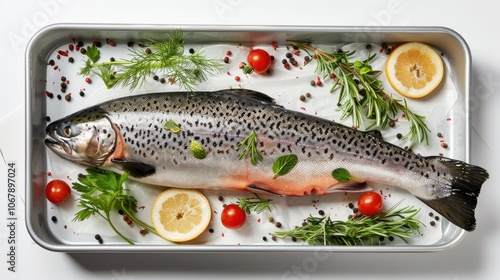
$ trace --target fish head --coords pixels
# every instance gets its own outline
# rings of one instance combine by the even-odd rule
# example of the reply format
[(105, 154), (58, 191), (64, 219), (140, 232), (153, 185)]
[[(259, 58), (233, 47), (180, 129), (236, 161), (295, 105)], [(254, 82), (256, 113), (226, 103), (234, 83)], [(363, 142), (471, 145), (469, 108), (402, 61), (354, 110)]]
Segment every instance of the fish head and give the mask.
[(102, 110), (92, 109), (73, 114), (65, 118), (50, 123), (46, 128), (47, 137), (45, 140), (45, 145), (56, 154), (61, 157), (70, 161), (88, 166), (99, 167), (105, 162), (115, 149), (117, 136), (113, 124)]

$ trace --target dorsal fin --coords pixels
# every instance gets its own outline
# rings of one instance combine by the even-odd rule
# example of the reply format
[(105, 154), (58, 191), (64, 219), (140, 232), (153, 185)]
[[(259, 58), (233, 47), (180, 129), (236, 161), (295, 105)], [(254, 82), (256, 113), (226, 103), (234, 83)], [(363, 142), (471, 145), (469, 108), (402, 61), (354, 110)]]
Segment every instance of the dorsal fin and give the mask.
[(216, 93), (219, 93), (232, 94), (236, 95), (253, 99), (259, 101), (263, 103), (271, 104), (275, 105), (275, 99), (261, 92), (256, 91), (247, 89), (226, 89), (224, 90), (216, 91)]

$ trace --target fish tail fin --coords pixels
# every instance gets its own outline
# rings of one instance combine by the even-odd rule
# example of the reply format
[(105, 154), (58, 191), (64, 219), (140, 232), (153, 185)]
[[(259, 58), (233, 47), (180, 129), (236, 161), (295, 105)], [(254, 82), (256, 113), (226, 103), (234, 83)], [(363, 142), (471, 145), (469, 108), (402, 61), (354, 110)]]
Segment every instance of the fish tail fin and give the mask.
[(476, 226), (476, 221), (474, 213), (477, 204), (477, 200), (483, 183), (489, 178), (488, 172), (483, 168), (465, 163), (461, 161), (440, 157), (433, 157), (428, 159), (437, 161), (446, 167), (449, 171), (452, 178), (450, 181), (451, 193), (449, 196), (437, 199), (429, 200), (420, 199), (425, 203), (451, 222), (463, 229), (469, 231), (473, 231)]

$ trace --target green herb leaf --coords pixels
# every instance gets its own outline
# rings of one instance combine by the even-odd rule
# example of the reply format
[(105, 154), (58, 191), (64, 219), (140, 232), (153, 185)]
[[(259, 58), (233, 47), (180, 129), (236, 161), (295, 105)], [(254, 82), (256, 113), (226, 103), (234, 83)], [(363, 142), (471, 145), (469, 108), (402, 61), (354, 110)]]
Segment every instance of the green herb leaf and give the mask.
[(298, 159), (297, 155), (293, 154), (288, 154), (290, 155), (284, 155), (277, 158), (273, 165), (272, 169), (276, 177), (285, 175), (291, 171), (296, 165), (298, 163)]
[(338, 168), (334, 170), (333, 169), (332, 175), (334, 179), (340, 182), (348, 182), (351, 178), (351, 176), (348, 170), (344, 168)]
[(273, 235), (279, 238), (283, 238), (290, 237), (300, 239), (306, 243), (312, 245), (345, 245), (349, 246), (358, 245), (372, 245), (381, 244), (380, 237), (387, 237), (391, 236), (399, 238), (406, 242), (410, 237), (419, 235), (419, 227), (424, 224), (415, 217), (420, 210), (410, 206), (398, 208), (402, 201), (400, 201), (384, 213), (380, 213), (373, 216), (361, 216), (356, 218), (352, 217), (345, 221), (336, 220), (332, 220), (329, 215), (322, 217), (316, 217), (310, 216), (302, 226), (294, 228), (290, 230), (274, 232)]
[(190, 151), (193, 156), (198, 159), (202, 159), (206, 158), (206, 152), (202, 145), (198, 142), (194, 140), (192, 140), (190, 146)]
[(100, 50), (94, 45), (90, 45), (92, 46), (87, 46), (87, 50), (86, 54), (89, 59), (94, 63), (96, 63), (100, 58)]
[(180, 130), (179, 124), (178, 126), (174, 121), (170, 119), (164, 125), (164, 129), (169, 130), (174, 133), (176, 133), (180, 132), (181, 128)]
[(258, 142), (257, 137), (254, 130), (252, 130), (248, 137), (247, 137), (237, 145), (236, 149), (237, 151), (244, 147), (246, 147), (245, 148), (238, 158), (240, 160), (248, 156), (250, 157), (250, 161), (254, 166), (258, 164), (258, 162), (263, 160), (262, 156), (259, 152), (257, 148), (257, 144)]
[(73, 182), (73, 189), (81, 193), (78, 206), (81, 210), (75, 214), (73, 221), (83, 221), (94, 215), (97, 215), (105, 219), (116, 234), (129, 244), (134, 245), (132, 241), (123, 235), (114, 225), (110, 217), (112, 211), (121, 210), (136, 224), (141, 227), (146, 229), (150, 232), (157, 234), (154, 228), (133, 215), (137, 212), (137, 201), (135, 197), (131, 196), (123, 186), (128, 177), (128, 172), (120, 175), (110, 171), (106, 171), (87, 169), (88, 174), (78, 178), (78, 182)]
[(271, 199), (266, 199), (262, 198), (256, 194), (252, 193), (253, 197), (249, 198), (242, 198), (237, 201), (238, 206), (248, 214), (250, 214), (253, 209), (257, 214), (259, 214), (265, 210), (267, 210), (271, 211), (270, 206)]
[(105, 79), (110, 75), (100, 72), (108, 69), (101, 66), (113, 66), (113, 78), (109, 80), (105, 81), (107, 87), (115, 87), (119, 86), (133, 90), (144, 85), (151, 76), (155, 73), (159, 75), (168, 76), (170, 83), (177, 83), (180, 87), (194, 92), (194, 87), (199, 83), (207, 80), (208, 76), (220, 73), (220, 69), (222, 65), (220, 58), (207, 59), (203, 54), (203, 49), (198, 49), (194, 54), (185, 54), (184, 45), (184, 34), (180, 31), (174, 31), (169, 33), (170, 39), (166, 41), (162, 41), (150, 40), (144, 43), (145, 48), (150, 50), (146, 52), (144, 48), (129, 48), (131, 58), (126, 60), (120, 60), (96, 63), (100, 56), (99, 49), (95, 46), (89, 46), (87, 49), (88, 63), (81, 69), (80, 74), (85, 75), (93, 73)]

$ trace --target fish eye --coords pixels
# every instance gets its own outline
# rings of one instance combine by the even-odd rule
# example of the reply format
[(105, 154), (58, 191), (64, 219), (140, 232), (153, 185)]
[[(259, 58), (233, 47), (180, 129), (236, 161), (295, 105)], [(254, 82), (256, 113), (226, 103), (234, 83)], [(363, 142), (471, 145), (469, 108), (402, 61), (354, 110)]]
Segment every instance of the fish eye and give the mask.
[(57, 132), (60, 136), (70, 138), (68, 137), (73, 137), (79, 135), (81, 132), (81, 130), (77, 127), (71, 124), (63, 124), (62, 127), (61, 125), (57, 131)]

